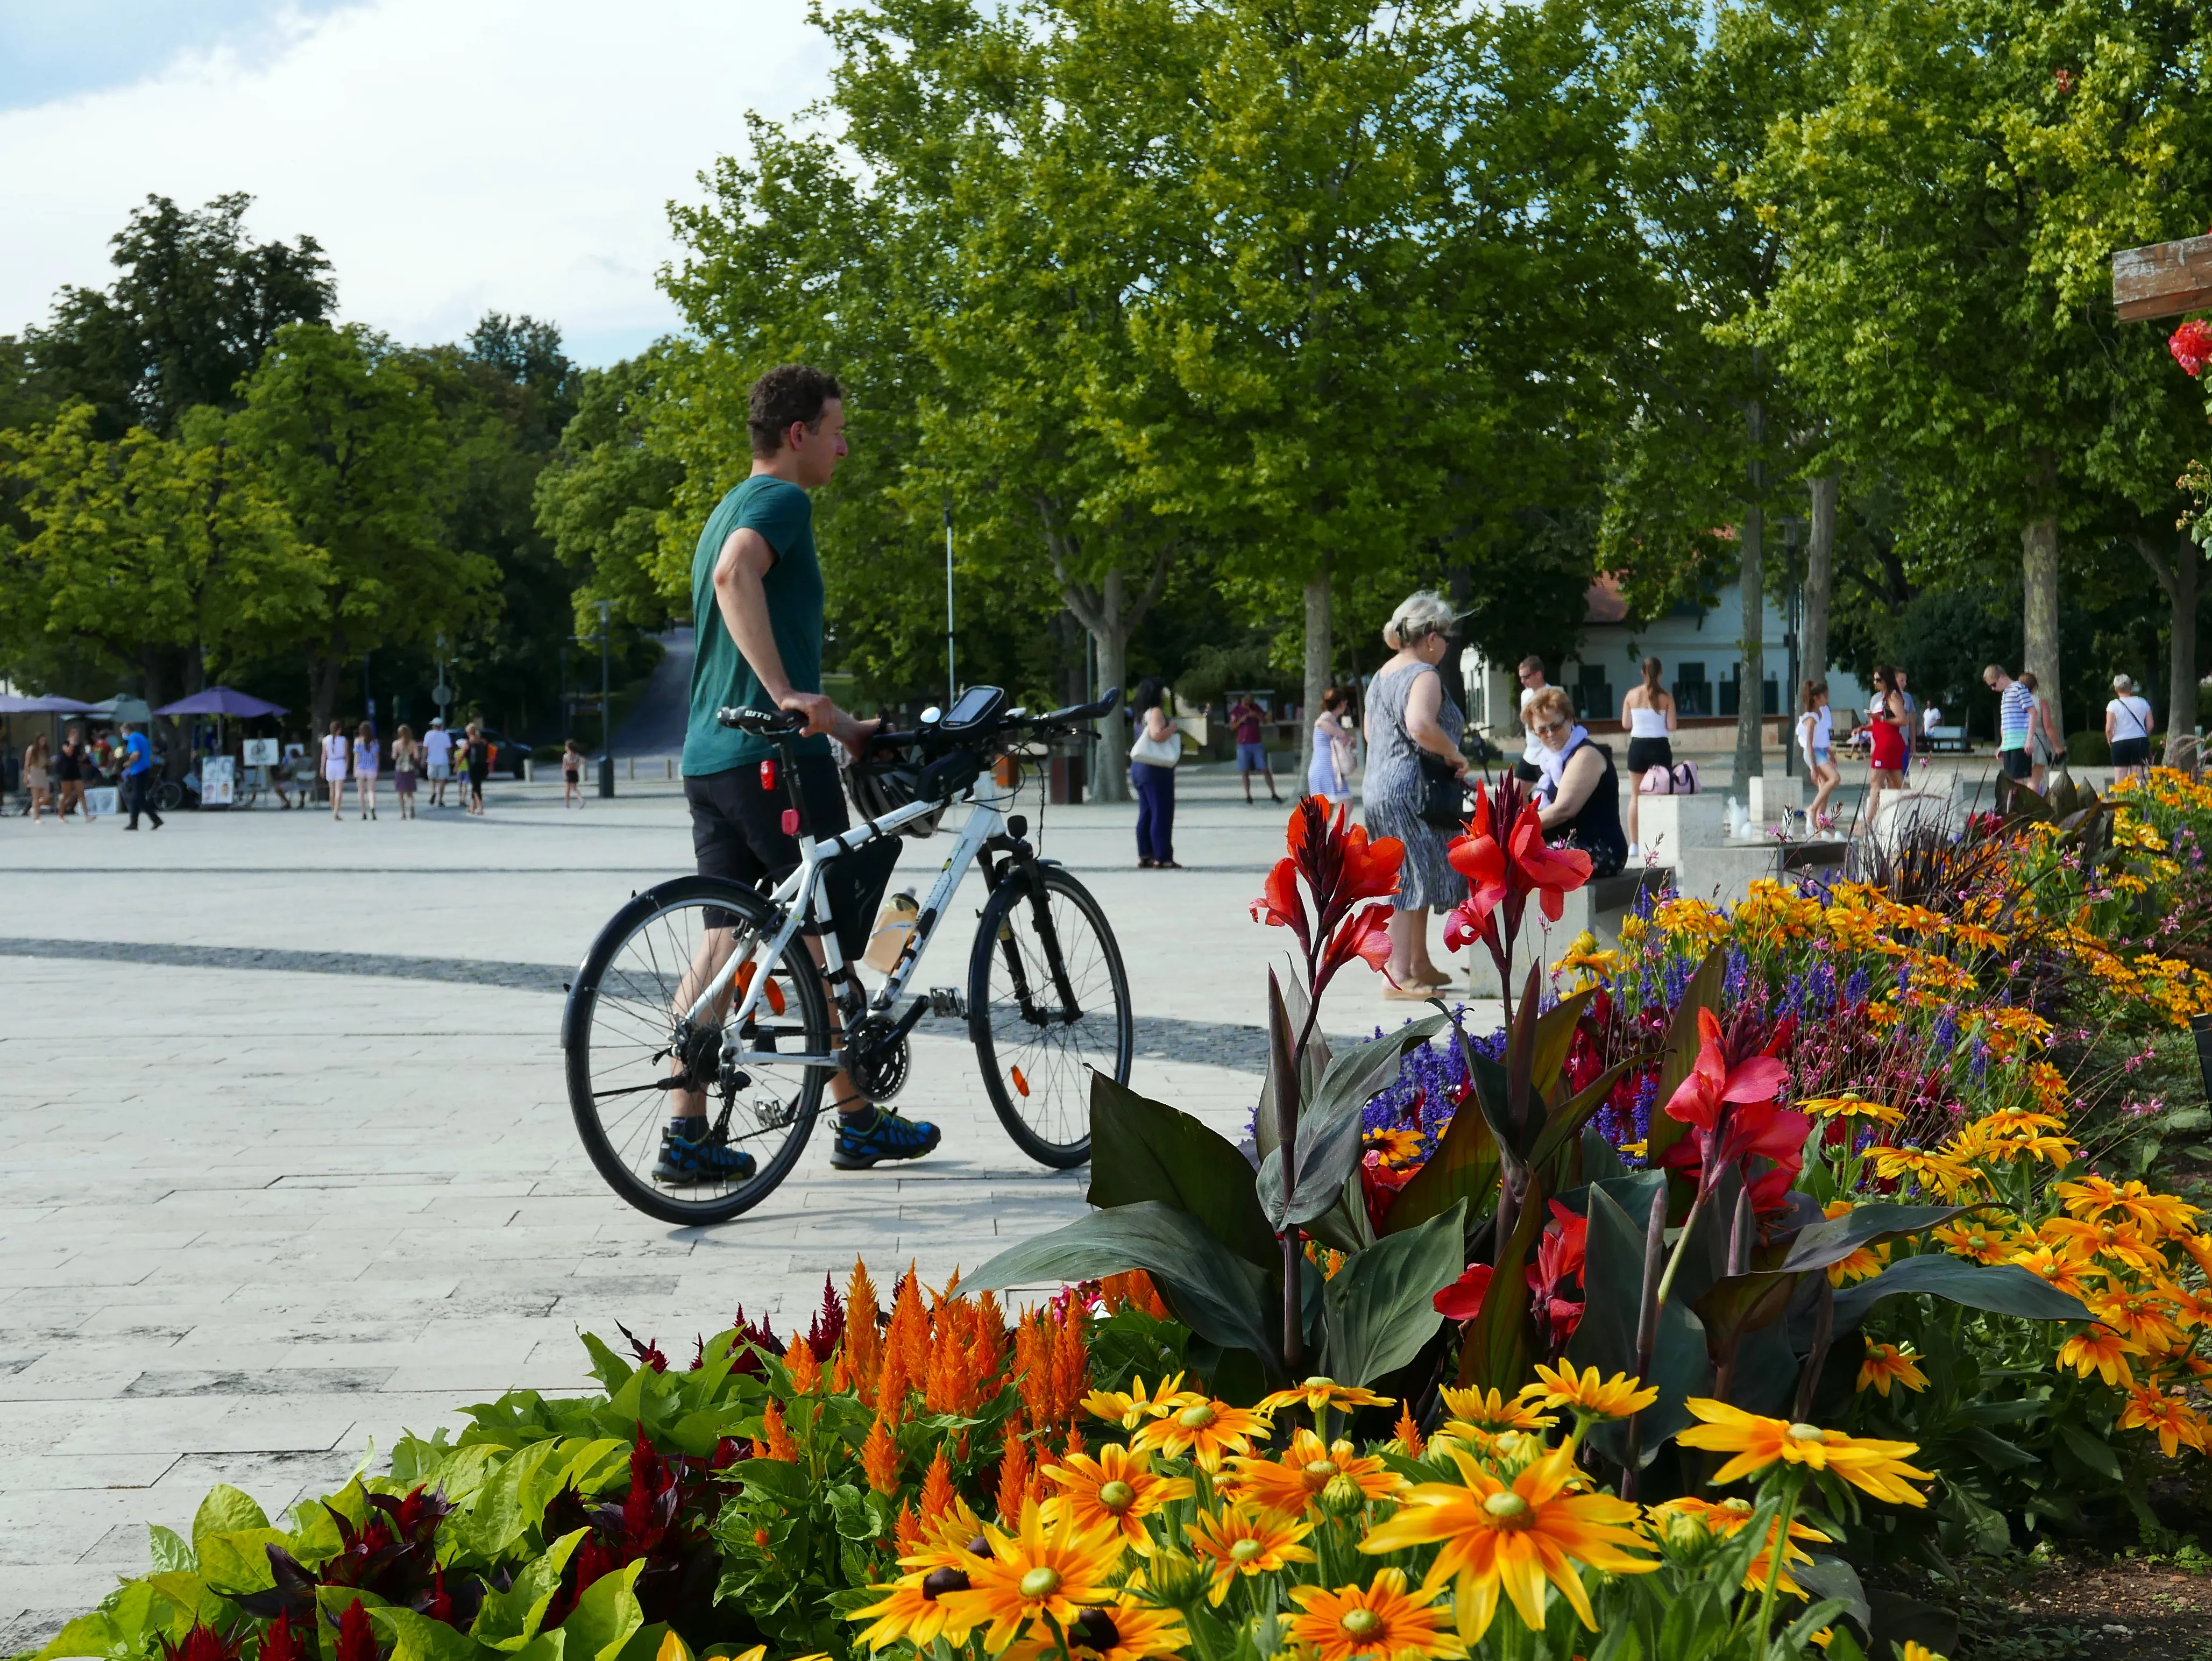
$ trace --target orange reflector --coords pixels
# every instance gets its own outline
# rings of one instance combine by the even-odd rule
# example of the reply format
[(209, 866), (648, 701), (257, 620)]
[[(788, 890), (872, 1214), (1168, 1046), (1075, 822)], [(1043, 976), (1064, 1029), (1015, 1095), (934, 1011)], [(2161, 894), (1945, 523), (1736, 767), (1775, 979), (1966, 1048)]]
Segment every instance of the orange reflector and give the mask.
[[(786, 999), (778, 984), (772, 977), (765, 987), (764, 998), (774, 1015), (781, 1015), (786, 1010)], [(758, 966), (753, 962), (748, 962), (740, 967), (737, 979), (738, 990), (741, 997), (749, 993)]]
[(1030, 1085), (1018, 1065), (1010, 1069), (1011, 1080), (1018, 1094), (1026, 1100), (1030, 1094)]

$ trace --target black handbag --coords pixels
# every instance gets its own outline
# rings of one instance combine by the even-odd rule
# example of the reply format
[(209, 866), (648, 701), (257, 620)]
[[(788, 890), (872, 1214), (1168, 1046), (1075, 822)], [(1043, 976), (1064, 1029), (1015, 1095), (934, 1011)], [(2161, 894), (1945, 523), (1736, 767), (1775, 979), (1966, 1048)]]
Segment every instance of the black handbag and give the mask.
[(1419, 755), (1422, 790), (1417, 815), (1424, 822), (1440, 829), (1462, 831), (1468, 815), (1466, 791), (1460, 775), (1438, 758), (1425, 751)]

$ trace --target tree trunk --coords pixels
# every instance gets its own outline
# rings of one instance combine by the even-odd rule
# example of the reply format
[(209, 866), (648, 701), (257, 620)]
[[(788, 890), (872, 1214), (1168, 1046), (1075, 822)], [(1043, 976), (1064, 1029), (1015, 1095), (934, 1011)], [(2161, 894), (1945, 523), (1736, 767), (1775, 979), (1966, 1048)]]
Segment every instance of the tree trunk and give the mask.
[(2023, 588), (2024, 669), (2037, 676), (2040, 695), (2046, 700), (2053, 728), (2062, 737), (2067, 731), (2063, 709), (2058, 599), (2058, 530), (2055, 518), (2045, 518), (2029, 522), (2021, 531)]
[(1329, 686), (1333, 658), (1331, 594), (1328, 575), (1325, 568), (1310, 578), (1304, 585), (1304, 717), (1294, 793), (1303, 796), (1313, 755), (1313, 724), (1319, 716), (1324, 694)]
[(1747, 798), (1747, 781), (1763, 772), (1762, 718), (1764, 613), (1763, 516), (1764, 474), (1763, 456), (1765, 412), (1762, 400), (1755, 397), (1747, 405), (1747, 433), (1752, 456), (1748, 470), (1748, 503), (1740, 530), (1741, 637), (1739, 643), (1739, 711), (1734, 773), (1735, 787)]
[[(1124, 708), (1128, 705), (1132, 690), (1127, 681), (1127, 652), (1130, 627), (1126, 619), (1126, 580), (1117, 567), (1108, 572), (1098, 589), (1091, 629), (1096, 646), (1100, 689), (1121, 687)], [(1117, 714), (1102, 724), (1097, 778), (1086, 781), (1087, 792), (1094, 801), (1123, 803), (1130, 799), (1129, 767), (1124, 736), (1128, 730)]]
[[(1829, 627), (1833, 587), (1833, 564), (1839, 497), (1839, 477), (1831, 475), (1810, 480), (1810, 522), (1802, 624), (1800, 654), (1805, 680), (1824, 681), (1829, 659)], [(1798, 688), (1788, 688), (1790, 709), (1796, 710)]]
[(315, 773), (314, 797), (319, 801), (327, 800), (328, 790), (322, 779), (321, 745), (333, 719), (345, 660), (342, 637), (333, 637), (327, 652), (310, 655), (311, 728), (306, 749)]
[(2199, 764), (2195, 737), (2197, 694), (2197, 602), (2198, 579), (2197, 544), (2187, 536), (2157, 528), (2137, 532), (2133, 541), (2158, 579), (2169, 602), (2170, 654), (2166, 710), (2167, 738), (2163, 759), (2166, 766), (2195, 769)]

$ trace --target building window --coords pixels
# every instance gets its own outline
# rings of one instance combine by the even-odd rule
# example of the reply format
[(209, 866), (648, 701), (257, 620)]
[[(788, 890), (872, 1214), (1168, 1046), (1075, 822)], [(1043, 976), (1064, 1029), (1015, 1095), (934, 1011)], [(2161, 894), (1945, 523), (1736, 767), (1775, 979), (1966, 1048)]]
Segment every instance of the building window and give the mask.
[(1680, 717), (1710, 717), (1714, 713), (1712, 688), (1706, 679), (1704, 664), (1696, 662), (1680, 663), (1672, 688)]

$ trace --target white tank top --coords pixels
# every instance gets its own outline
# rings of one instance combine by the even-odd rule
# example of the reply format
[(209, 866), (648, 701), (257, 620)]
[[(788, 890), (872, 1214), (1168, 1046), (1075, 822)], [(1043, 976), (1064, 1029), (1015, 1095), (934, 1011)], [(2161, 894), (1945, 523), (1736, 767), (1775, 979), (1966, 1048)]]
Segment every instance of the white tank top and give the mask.
[(1668, 735), (1665, 711), (1637, 706), (1629, 711), (1631, 720), (1630, 737), (1639, 739), (1667, 738)]

